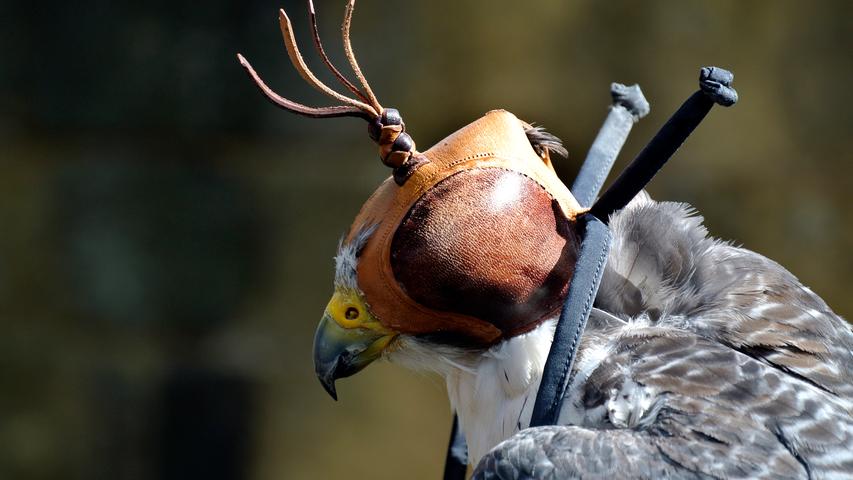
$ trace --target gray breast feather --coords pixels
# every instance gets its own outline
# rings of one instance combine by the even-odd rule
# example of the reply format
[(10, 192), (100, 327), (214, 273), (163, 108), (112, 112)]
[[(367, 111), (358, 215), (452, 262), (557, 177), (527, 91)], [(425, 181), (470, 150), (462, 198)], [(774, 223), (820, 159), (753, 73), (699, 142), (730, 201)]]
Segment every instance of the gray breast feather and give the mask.
[(595, 307), (626, 322), (591, 322), (580, 349), (605, 346), (610, 353), (565, 399), (575, 409), (600, 409), (624, 384), (638, 385), (655, 394), (654, 407), (644, 418), (624, 426), (601, 416), (585, 424), (527, 429), (502, 443), (480, 461), (474, 478), (707, 478), (853, 478), (853, 331), (827, 305), (781, 266), (757, 254), (709, 238), (700, 220), (683, 204), (657, 203), (643, 197), (611, 219), (615, 241)]

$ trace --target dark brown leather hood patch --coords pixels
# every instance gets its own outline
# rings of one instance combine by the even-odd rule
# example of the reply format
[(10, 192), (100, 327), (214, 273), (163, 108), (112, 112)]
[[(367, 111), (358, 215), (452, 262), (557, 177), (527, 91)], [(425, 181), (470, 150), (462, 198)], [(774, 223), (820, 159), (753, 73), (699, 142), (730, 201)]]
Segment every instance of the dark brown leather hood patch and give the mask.
[(396, 280), (412, 299), (427, 308), (472, 316), (493, 324), (507, 337), (528, 330), (558, 311), (566, 294), (575, 263), (579, 241), (572, 221), (566, 218), (553, 198), (540, 184), (521, 173), (500, 168), (482, 168), (461, 171), (441, 181), (428, 191), (413, 205), (394, 235), (391, 246), (391, 264)]

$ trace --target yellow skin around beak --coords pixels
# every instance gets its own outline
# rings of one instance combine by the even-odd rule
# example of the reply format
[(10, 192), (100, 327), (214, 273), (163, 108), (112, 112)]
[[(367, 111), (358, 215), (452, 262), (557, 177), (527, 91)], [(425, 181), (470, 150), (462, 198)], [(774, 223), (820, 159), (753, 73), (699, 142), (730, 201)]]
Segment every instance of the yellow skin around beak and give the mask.
[(359, 294), (353, 290), (337, 288), (328, 304), (316, 331), (314, 342), (314, 355), (315, 371), (321, 383), (330, 395), (336, 400), (335, 380), (355, 374), (373, 361), (377, 359), (397, 334), (383, 326), (369, 312), (366, 305)]

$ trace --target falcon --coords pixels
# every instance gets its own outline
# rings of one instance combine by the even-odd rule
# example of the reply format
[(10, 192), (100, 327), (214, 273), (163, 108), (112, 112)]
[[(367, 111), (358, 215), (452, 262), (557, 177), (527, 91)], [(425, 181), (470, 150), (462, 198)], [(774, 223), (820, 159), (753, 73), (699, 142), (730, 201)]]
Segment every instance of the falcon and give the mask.
[[(778, 264), (758, 254), (710, 237), (699, 216), (687, 204), (655, 201), (634, 186), (645, 184), (716, 102), (726, 106), (736, 102), (731, 73), (714, 67), (701, 69), (700, 87), (613, 185), (590, 209), (585, 206), (604, 180), (599, 174), (577, 200), (553, 170), (550, 154), (565, 152), (557, 138), (503, 110), (492, 111), (423, 152), (418, 150), (397, 110), (380, 105), (353, 55), (349, 37), (354, 0), (348, 0), (342, 31), (345, 52), (359, 85), (349, 81), (328, 59), (320, 42), (313, 3), (308, 5), (316, 52), (351, 97), (331, 89), (311, 72), (296, 44), (290, 20), (282, 9), (279, 21), (289, 57), (302, 78), (341, 105), (314, 108), (283, 98), (267, 86), (241, 54), (239, 61), (267, 99), (284, 109), (311, 118), (355, 117), (367, 120), (369, 137), (379, 145), (379, 158), (393, 173), (364, 204), (336, 254), (334, 291), (315, 333), (314, 352), (315, 372), (329, 394), (336, 398), (335, 381), (354, 374), (379, 359), (442, 376), (465, 438), (475, 479), (578, 478), (764, 478), (853, 479), (853, 330), (824, 301)], [(589, 226), (607, 222), (612, 240), (609, 252), (598, 257), (594, 274), (601, 284), (583, 300), (589, 321), (576, 330), (563, 374), (568, 381), (553, 425), (532, 427), (540, 384), (548, 386), (546, 365), (553, 342), (564, 300), (573, 298), (573, 275), (586, 278)], [(616, 154), (633, 120), (616, 116), (605, 123), (628, 125), (599, 150)]]
[(359, 253), (373, 232), (366, 227), (341, 246), (336, 257), (335, 292), (316, 331), (314, 351), (317, 376), (333, 396), (335, 379), (353, 374), (379, 358), (419, 371), (436, 372), (445, 379), (450, 403), (459, 416), (477, 479), (566, 478), (853, 478), (853, 330), (824, 301), (778, 264), (752, 251), (710, 237), (699, 216), (684, 203), (656, 202), (643, 193), (611, 218), (613, 244), (591, 316), (583, 337), (557, 426), (527, 428), (557, 318), (546, 319), (536, 328), (484, 349), (472, 348), (445, 336), (400, 334), (378, 323), (359, 291), (357, 271)]

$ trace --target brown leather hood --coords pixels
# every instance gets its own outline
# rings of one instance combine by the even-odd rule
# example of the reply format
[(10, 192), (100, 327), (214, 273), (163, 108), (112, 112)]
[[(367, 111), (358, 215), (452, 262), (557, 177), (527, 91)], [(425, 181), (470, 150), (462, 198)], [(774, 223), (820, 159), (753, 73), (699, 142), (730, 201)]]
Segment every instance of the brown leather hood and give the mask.
[(556, 175), (546, 154), (541, 157), (534, 151), (525, 133), (526, 124), (507, 111), (495, 110), (451, 135), (423, 153), (427, 160), (400, 187), (390, 177), (369, 198), (354, 221), (347, 242), (362, 227), (378, 225), (360, 255), (357, 269), (358, 281), (372, 314), (387, 328), (406, 334), (452, 334), (469, 343), (488, 346), (500, 339), (528, 331), (559, 310), (574, 267), (579, 240), (575, 230), (575, 218), (582, 209)]

